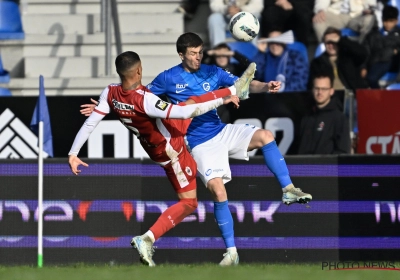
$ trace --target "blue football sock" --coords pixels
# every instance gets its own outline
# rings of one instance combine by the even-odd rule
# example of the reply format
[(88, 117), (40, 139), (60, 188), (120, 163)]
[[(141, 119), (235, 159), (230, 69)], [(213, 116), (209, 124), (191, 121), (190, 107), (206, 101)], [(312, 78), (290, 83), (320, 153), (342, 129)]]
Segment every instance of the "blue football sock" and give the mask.
[(235, 247), (234, 236), (234, 225), (232, 215), (229, 209), (228, 204), (228, 199), (227, 201), (221, 202), (214, 202), (214, 212), (215, 218), (219, 227), (221, 234), (226, 246), (226, 248)]
[(277, 146), (275, 141), (272, 141), (261, 148), (262, 150), (265, 162), (270, 171), (275, 175), (281, 186), (283, 188), (292, 183), (286, 163)]

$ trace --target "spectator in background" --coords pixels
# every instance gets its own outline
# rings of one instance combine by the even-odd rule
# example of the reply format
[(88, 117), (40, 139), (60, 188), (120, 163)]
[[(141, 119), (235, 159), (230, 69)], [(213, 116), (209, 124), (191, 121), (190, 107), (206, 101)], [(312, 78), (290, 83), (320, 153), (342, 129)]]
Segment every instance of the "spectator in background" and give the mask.
[(392, 6), (385, 6), (382, 12), (382, 18), (383, 28), (379, 30), (377, 27), (367, 36), (364, 45), (369, 52), (369, 57), (366, 64), (367, 72), (366, 77), (371, 88), (379, 88), (379, 79), (387, 72), (399, 72), (400, 66), (400, 27), (397, 25), (399, 12), (397, 8)]
[(261, 37), (267, 37), (270, 32), (276, 30), (285, 30), (283, 31), (293, 30), (296, 40), (301, 42), (308, 47), (308, 38), (311, 30), (313, 13), (314, 1), (316, 0), (264, 0), (264, 9), (261, 15), (261, 32), (260, 30)]
[(227, 26), (232, 16), (241, 11), (244, 11), (252, 13), (255, 16), (259, 18), (263, 9), (263, 0), (209, 0), (210, 4), (211, 14), (208, 19), (208, 26), (210, 42), (212, 48), (220, 43), (225, 42), (226, 38), (226, 34)]
[(311, 115), (303, 117), (300, 128), (300, 141), (298, 154), (346, 154), (350, 153), (351, 146), (349, 126), (348, 120), (345, 116), (338, 108), (335, 101), (334, 103), (331, 98), (334, 94), (333, 83), (334, 77), (329, 74), (320, 74), (315, 76), (314, 75), (312, 92), (316, 105)]
[(185, 19), (192, 19), (194, 16), (199, 6), (201, 1), (199, 0), (182, 0), (176, 11), (181, 13), (184, 15)]
[[(303, 91), (307, 89), (308, 69), (308, 64), (305, 59), (304, 56), (297, 51), (289, 49), (286, 45), (294, 42), (293, 31), (282, 33), (279, 31), (272, 31), (267, 39), (260, 40), (259, 51), (252, 60), (257, 64), (257, 70), (255, 76), (257, 80), (261, 81), (276, 80), (281, 82), (281, 88), (278, 92)], [(262, 44), (264, 44), (267, 43), (267, 48), (264, 53), (263, 50)]]
[[(225, 43), (220, 43), (212, 49), (205, 51), (202, 62), (205, 64), (212, 64), (224, 69), (229, 72), (236, 76), (241, 76), (243, 72), (247, 69), (251, 62), (244, 56), (240, 52), (232, 51), (229, 46)], [(229, 110), (226, 106), (220, 106), (216, 109), (220, 118), (223, 123), (230, 123), (231, 121)], [(231, 60), (232, 57), (236, 59), (239, 63), (232, 63)]]
[(327, 28), (330, 26), (334, 27), (338, 29), (349, 28), (360, 33), (358, 40), (361, 44), (366, 36), (372, 29), (376, 23), (376, 20), (374, 12), (375, 7), (377, 4), (376, 0), (315, 0), (314, 11), (315, 15), (313, 19), (313, 25), (318, 40), (321, 40), (322, 36)]
[(327, 50), (323, 54), (318, 57), (313, 59), (310, 65), (309, 88), (311, 89), (313, 85), (312, 80), (321, 73), (327, 73), (334, 77), (333, 89), (337, 90), (352, 89), (355, 93), (355, 89), (368, 88), (368, 83), (361, 76), (361, 67), (368, 57), (367, 49), (358, 43), (346, 37), (342, 37), (340, 30), (332, 27), (328, 27), (323, 36), (323, 41)]
[[(246, 69), (250, 65), (250, 61), (245, 56), (240, 53), (236, 51), (231, 50), (231, 48), (225, 43), (220, 43), (212, 49), (205, 51), (203, 58), (203, 63), (208, 64), (212, 64), (224, 69), (236, 76), (240, 76)], [(232, 56), (239, 63), (232, 63), (231, 60)]]

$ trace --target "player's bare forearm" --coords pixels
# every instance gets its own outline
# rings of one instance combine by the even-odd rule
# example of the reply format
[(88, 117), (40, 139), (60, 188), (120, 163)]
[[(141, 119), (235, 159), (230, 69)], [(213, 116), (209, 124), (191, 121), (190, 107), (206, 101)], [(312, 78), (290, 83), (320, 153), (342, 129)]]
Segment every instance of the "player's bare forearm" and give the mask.
[(86, 163), (82, 161), (75, 155), (69, 155), (68, 161), (72, 172), (73, 173), (76, 175), (77, 175), (82, 171), (78, 169), (79, 165), (82, 165), (86, 167), (90, 166)]
[(254, 80), (250, 83), (250, 92), (253, 93), (261, 93), (265, 92), (274, 93), (278, 92), (281, 86), (281, 82), (275, 81), (271, 81), (267, 83)]

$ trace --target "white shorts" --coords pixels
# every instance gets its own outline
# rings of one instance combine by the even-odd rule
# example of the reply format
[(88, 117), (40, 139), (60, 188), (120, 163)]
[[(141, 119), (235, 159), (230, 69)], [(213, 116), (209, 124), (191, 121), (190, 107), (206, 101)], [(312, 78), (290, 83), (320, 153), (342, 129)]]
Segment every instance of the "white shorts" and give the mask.
[(248, 151), (249, 145), (254, 133), (260, 128), (253, 125), (243, 124), (227, 124), (224, 129), (213, 138), (203, 143), (198, 145), (192, 149), (192, 155), (197, 164), (198, 174), (206, 186), (208, 181), (214, 178), (222, 178), (224, 183), (225, 184), (231, 180), (231, 172), (229, 164), (229, 158), (249, 160)]

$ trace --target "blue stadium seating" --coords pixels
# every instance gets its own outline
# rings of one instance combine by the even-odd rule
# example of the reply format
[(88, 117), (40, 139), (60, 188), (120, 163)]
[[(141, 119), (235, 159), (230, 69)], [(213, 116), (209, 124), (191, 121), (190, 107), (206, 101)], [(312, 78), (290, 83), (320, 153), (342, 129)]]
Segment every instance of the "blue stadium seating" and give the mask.
[(231, 42), (227, 43), (231, 50), (236, 51), (240, 53), (246, 57), (251, 60), (254, 57), (258, 50), (256, 46), (251, 42), (244, 42), (234, 41), (236, 42)]
[(291, 44), (288, 44), (288, 49), (296, 50), (297, 51), (303, 55), (307, 63), (309, 63), (308, 54), (307, 48), (306, 47), (303, 43), (299, 42), (295, 42)]
[(0, 83), (9, 83), (10, 78), (8, 72), (9, 71), (6, 71), (3, 67), (1, 56), (1, 53), (0, 55)]
[(357, 37), (359, 36), (359, 33), (349, 28), (345, 28), (341, 29), (341, 32), (342, 36)]
[(0, 0), (0, 40), (24, 39), (24, 32), (23, 32), (21, 19), (18, 5), (14, 2)]
[(400, 83), (394, 83), (390, 85), (385, 89), (392, 90), (400, 90)]
[(325, 53), (325, 47), (324, 43), (320, 43), (317, 47), (315, 51), (314, 58), (319, 57), (324, 51)]
[(9, 89), (3, 88), (0, 87), (0, 96), (12, 96), (11, 91)]

